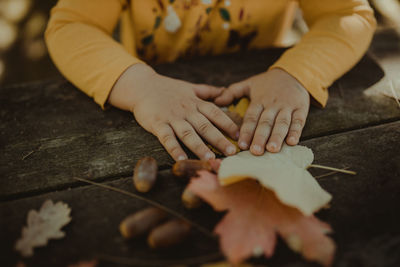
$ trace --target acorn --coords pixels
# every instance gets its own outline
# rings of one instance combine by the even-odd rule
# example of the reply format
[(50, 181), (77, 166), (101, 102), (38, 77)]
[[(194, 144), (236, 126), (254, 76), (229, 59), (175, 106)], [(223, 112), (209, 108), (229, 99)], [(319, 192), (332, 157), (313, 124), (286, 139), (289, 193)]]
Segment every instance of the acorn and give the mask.
[(149, 235), (147, 240), (150, 247), (155, 249), (160, 248), (166, 248), (180, 243), (186, 239), (190, 232), (191, 226), (187, 223), (181, 220), (177, 219), (173, 219), (153, 229)]
[(197, 171), (202, 170), (212, 171), (211, 165), (210, 165), (208, 161), (199, 160), (187, 159), (188, 160), (184, 160), (178, 161), (173, 165), (172, 172), (175, 176), (186, 179), (197, 176)]
[(120, 224), (119, 228), (121, 233), (124, 238), (128, 239), (136, 237), (148, 233), (152, 229), (161, 223), (167, 216), (166, 212), (157, 208), (150, 207), (130, 215), (123, 220)]
[(158, 168), (157, 163), (157, 162), (154, 158), (150, 157), (144, 157), (138, 161), (134, 169), (133, 182), (135, 187), (138, 191), (143, 193), (147, 192), (152, 188), (156, 181)]

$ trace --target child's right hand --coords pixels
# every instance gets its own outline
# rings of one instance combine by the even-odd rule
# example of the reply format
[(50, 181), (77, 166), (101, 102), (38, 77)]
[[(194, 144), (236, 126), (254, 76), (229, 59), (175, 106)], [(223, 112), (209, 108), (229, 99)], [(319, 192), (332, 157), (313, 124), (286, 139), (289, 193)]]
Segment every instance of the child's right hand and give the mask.
[(121, 76), (112, 89), (108, 100), (110, 104), (119, 108), (133, 112), (136, 120), (143, 128), (157, 136), (161, 143), (175, 160), (180, 160), (188, 158), (176, 139), (178, 138), (193, 152), (201, 159), (209, 159), (215, 157), (214, 153), (209, 149), (202, 139), (206, 140), (210, 144), (226, 155), (235, 154), (236, 148), (227, 139), (219, 129), (229, 135), (232, 139), (237, 140), (239, 133), (239, 128), (229, 117), (214, 104), (205, 100), (214, 98), (221, 94), (222, 89), (207, 85), (195, 84), (163, 76), (158, 74), (148, 66), (144, 64), (136, 64), (127, 69)]

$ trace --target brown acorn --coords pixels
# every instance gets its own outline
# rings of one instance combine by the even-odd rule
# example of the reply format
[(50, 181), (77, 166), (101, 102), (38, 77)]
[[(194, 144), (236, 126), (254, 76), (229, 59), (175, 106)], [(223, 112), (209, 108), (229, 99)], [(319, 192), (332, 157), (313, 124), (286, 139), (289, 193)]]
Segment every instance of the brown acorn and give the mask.
[(147, 239), (148, 243), (151, 248), (164, 248), (172, 246), (177, 244), (183, 241), (189, 235), (191, 227), (188, 223), (178, 219), (173, 219), (153, 229)]
[(125, 218), (120, 224), (119, 228), (121, 233), (124, 238), (128, 239), (136, 237), (144, 234), (148, 232), (162, 222), (167, 216), (166, 212), (157, 208), (151, 207), (135, 213)]
[(148, 192), (153, 186), (156, 180), (158, 168), (157, 163), (155, 159), (151, 157), (143, 157), (145, 158), (140, 159), (137, 163), (134, 170), (133, 181), (134, 184), (136, 189), (140, 192)]

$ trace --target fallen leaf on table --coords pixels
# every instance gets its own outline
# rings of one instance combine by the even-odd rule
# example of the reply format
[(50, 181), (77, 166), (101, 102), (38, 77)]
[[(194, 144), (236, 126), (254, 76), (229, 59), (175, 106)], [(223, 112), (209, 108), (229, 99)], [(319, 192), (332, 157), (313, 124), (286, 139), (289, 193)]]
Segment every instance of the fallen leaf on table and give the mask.
[(324, 234), (331, 232), (330, 226), (313, 216), (305, 216), (298, 210), (281, 203), (273, 192), (260, 185), (256, 180), (248, 179), (226, 186), (220, 186), (216, 175), (206, 171), (199, 171), (199, 177), (191, 180), (188, 188), (212, 206), (216, 211), (229, 211), (213, 230), (219, 235), (221, 249), (231, 263), (237, 264), (253, 255), (259, 256), (263, 254), (268, 257), (272, 256), (277, 239), (276, 234), (280, 235), (292, 250), (300, 253), (308, 260), (316, 261), (326, 266), (332, 263), (335, 247), (334, 242)]
[(98, 263), (98, 261), (96, 260), (90, 260), (88, 261), (80, 261), (74, 264), (68, 265), (68, 267), (96, 267)]
[(245, 113), (246, 112), (250, 102), (248, 98), (241, 98), (237, 104), (235, 105), (233, 105), (233, 104), (228, 107), (228, 111), (233, 112), (237, 114), (242, 118), (244, 117)]
[(21, 253), (24, 257), (32, 256), (34, 247), (42, 246), (46, 245), (49, 239), (59, 239), (64, 237), (65, 233), (59, 229), (61, 228), (70, 222), (71, 218), (69, 215), (71, 211), (67, 204), (60, 201), (55, 204), (50, 200), (46, 200), (42, 205), (39, 211), (33, 210), (29, 210), (27, 217), (27, 226), (22, 228), (22, 237), (16, 242), (15, 249)]
[[(248, 98), (243, 98), (239, 100), (239, 101), (236, 105), (232, 104), (226, 109), (224, 111), (231, 119), (234, 123), (240, 127), (242, 124), (245, 113), (250, 103)], [(236, 153), (241, 151), (241, 150), (238, 145), (237, 141), (233, 140), (229, 136), (225, 135), (225, 136), (236, 148)], [(207, 146), (212, 150), (212, 151), (218, 155), (224, 155), (219, 150), (214, 147), (210, 145)]]
[(248, 151), (244, 151), (232, 156), (227, 157), (222, 160), (218, 173), (218, 177), (221, 185), (227, 185), (249, 178), (256, 179), (265, 187), (275, 192), (280, 201), (287, 205), (297, 208), (305, 215), (311, 215), (328, 204), (332, 197), (329, 193), (322, 189), (316, 180), (306, 169), (312, 163), (314, 156), (311, 150), (304, 146), (292, 146), (284, 145), (280, 153), (274, 153), (266, 152), (261, 156), (255, 156)]
[(400, 80), (397, 80), (397, 81), (392, 78), (385, 77), (380, 81), (376, 84), (370, 88), (364, 91), (365, 95), (370, 96), (376, 96), (381, 95), (392, 98), (395, 100), (399, 107), (400, 107)]

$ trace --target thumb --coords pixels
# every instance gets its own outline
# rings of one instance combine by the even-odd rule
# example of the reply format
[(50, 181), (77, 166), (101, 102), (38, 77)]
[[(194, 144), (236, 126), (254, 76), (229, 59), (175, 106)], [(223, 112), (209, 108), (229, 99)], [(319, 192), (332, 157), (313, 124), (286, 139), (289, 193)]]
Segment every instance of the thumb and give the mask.
[(217, 98), (216, 97), (220, 96), (223, 91), (224, 88), (220, 87), (217, 87), (209, 85), (202, 84), (198, 84), (194, 86), (194, 91), (197, 97), (198, 97), (204, 100), (213, 99)]
[(235, 83), (231, 85), (225, 90), (223, 91), (221, 95), (214, 99), (214, 103), (220, 106), (225, 106), (230, 104), (236, 99), (249, 95), (249, 91), (250, 87), (246, 81), (242, 81), (242, 82)]

